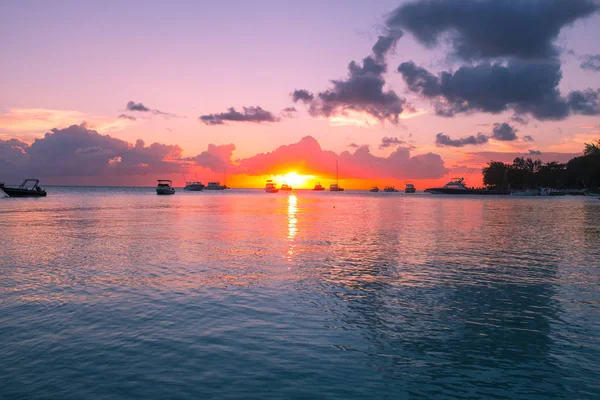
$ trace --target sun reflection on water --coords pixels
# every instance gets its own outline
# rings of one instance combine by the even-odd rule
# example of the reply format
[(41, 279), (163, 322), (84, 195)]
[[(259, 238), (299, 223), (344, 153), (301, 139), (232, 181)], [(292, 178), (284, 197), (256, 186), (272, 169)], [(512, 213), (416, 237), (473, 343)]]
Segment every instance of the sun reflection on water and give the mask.
[(295, 249), (295, 245), (294, 240), (297, 234), (298, 229), (297, 226), (297, 216), (296, 218), (297, 210), (297, 199), (296, 195), (292, 194), (288, 197), (288, 233), (287, 237), (289, 244), (289, 248), (287, 254), (288, 261), (291, 261), (293, 258)]

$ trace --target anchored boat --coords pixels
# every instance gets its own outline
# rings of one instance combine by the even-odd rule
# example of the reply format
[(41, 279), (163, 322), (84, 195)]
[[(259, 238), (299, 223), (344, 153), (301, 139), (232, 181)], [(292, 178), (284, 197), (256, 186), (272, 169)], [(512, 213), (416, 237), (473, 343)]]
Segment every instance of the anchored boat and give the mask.
[[(0, 184), (0, 190), (10, 197), (44, 197), (47, 195), (46, 191), (39, 186), (39, 179), (30, 178), (24, 180), (22, 184), (18, 187), (10, 187)], [(31, 187), (28, 186), (32, 183)]]
[(158, 180), (158, 184), (156, 190), (157, 194), (160, 195), (171, 195), (175, 194), (175, 190), (172, 186), (171, 188), (172, 181), (170, 180)]
[(270, 193), (276, 193), (280, 190), (276, 187), (276, 184), (271, 180), (267, 180), (265, 188), (265, 192)]

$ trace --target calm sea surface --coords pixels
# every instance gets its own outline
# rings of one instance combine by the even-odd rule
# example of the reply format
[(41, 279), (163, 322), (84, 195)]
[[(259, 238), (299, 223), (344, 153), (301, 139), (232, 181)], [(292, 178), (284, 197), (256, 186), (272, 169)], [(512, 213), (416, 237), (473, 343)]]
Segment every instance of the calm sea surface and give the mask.
[(499, 399), (591, 399), (600, 397), (600, 201), (596, 198), (457, 197), (357, 192), (269, 194), (256, 190), (237, 190), (156, 196), (151, 189), (78, 188), (49, 188), (47, 199), (0, 199), (0, 399), (126, 399), (316, 399), (490, 398)]

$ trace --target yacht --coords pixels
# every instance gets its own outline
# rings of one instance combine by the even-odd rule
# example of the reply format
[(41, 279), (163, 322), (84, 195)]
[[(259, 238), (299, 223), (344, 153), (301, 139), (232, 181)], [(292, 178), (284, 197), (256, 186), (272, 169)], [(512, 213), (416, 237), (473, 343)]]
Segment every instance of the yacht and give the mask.
[(336, 159), (336, 182), (335, 184), (331, 184), (329, 190), (333, 192), (337, 192), (344, 191), (344, 188), (339, 187), (338, 170), (338, 162)]
[[(3, 192), (10, 197), (44, 197), (47, 195), (46, 191), (39, 186), (39, 180), (31, 178), (29, 179), (25, 179), (22, 184), (18, 187), (7, 187), (4, 183), (0, 183), (0, 192), (4, 191)], [(29, 183), (33, 183), (31, 187), (29, 187)]]
[(414, 184), (410, 183), (406, 183), (405, 186), (405, 193), (414, 193), (416, 192), (416, 188), (415, 188)]
[(455, 194), (459, 195), (466, 194), (471, 194), (471, 190), (466, 187), (464, 183), (464, 178), (456, 178), (440, 188), (429, 188), (424, 191), (426, 192), (436, 194)]
[(398, 190), (393, 186), (387, 186), (384, 188), (384, 192), (397, 192), (400, 190)]
[(170, 180), (158, 180), (158, 184), (156, 190), (157, 194), (160, 195), (171, 195), (175, 194), (175, 190), (172, 186), (171, 188), (172, 181)]
[(276, 184), (271, 180), (267, 180), (265, 188), (265, 192), (270, 193), (276, 193), (280, 190), (276, 187)]
[(280, 188), (281, 191), (292, 191), (292, 187), (287, 184), (282, 184)]
[(323, 191), (326, 189), (319, 183), (321, 182), (317, 182), (312, 190), (315, 191)]
[(227, 189), (227, 186), (219, 184), (221, 183), (217, 181), (213, 181), (215, 182), (208, 182), (206, 186), (202, 189), (207, 190), (223, 190)]
[(374, 186), (368, 191), (373, 192), (379, 192), (379, 188), (376, 186)]
[(203, 190), (205, 186), (202, 182), (197, 181), (193, 181), (191, 182), (186, 182), (186, 187), (185, 185), (184, 190), (189, 191), (201, 191)]

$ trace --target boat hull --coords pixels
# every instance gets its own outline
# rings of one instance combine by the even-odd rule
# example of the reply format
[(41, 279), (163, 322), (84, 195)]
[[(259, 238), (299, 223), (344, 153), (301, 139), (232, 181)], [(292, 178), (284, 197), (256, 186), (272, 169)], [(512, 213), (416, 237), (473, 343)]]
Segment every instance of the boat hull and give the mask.
[(175, 189), (156, 189), (157, 195), (171, 195), (175, 194)]
[(10, 197), (44, 197), (47, 195), (45, 190), (40, 191), (26, 190), (28, 189), (12, 188), (4, 187), (0, 189)]
[(412, 188), (414, 189), (405, 189), (405, 193), (415, 193), (416, 191), (416, 189)]
[(466, 195), (471, 194), (469, 190), (462, 189), (448, 188), (430, 188), (425, 190), (426, 193), (437, 194), (461, 195)]

